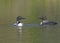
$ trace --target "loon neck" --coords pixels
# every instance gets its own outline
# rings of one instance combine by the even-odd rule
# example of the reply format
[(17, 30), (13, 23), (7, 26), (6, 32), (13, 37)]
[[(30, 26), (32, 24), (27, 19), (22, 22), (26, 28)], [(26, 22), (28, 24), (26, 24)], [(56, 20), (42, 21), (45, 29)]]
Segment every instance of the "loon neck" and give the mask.
[(21, 23), (21, 21), (17, 21), (17, 24)]

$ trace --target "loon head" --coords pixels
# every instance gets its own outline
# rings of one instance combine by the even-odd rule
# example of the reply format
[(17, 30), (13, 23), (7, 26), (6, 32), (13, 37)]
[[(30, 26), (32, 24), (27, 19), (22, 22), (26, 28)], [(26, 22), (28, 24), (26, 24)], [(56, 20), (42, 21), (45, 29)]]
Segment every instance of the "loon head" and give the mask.
[(24, 19), (26, 19), (21, 16), (17, 16), (16, 20), (18, 21)]
[(41, 16), (40, 19), (43, 20), (47, 20), (47, 17), (45, 16)]

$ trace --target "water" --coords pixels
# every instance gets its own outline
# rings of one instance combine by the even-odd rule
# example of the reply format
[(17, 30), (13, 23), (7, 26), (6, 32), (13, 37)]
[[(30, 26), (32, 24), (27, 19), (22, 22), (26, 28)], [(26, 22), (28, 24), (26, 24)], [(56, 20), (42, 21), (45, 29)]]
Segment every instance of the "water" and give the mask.
[(60, 35), (59, 32), (60, 34), (60, 25), (55, 25), (57, 26), (48, 26), (44, 28), (43, 26), (42, 29), (42, 34), (43, 42), (46, 43), (59, 43), (60, 41), (59, 42), (60, 37), (59, 39)]

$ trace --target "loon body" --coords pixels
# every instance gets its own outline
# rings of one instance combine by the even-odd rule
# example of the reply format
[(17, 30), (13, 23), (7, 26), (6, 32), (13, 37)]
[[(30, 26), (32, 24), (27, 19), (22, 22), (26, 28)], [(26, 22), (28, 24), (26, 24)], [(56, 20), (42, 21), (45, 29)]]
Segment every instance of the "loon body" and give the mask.
[(14, 24), (14, 26), (21, 27), (23, 26), (23, 22), (22, 24), (19, 20), (18, 22)]
[(42, 25), (54, 25), (58, 24), (58, 23), (51, 21), (46, 22), (48, 21), (43, 21), (39, 24)]
[(43, 21), (40, 22), (40, 25), (55, 25), (59, 23), (52, 21), (48, 21), (46, 17), (47, 16), (43, 16), (39, 18)]
[(18, 21), (17, 26), (21, 26), (19, 27), (23, 26), (23, 23), (19, 22), (21, 21)]

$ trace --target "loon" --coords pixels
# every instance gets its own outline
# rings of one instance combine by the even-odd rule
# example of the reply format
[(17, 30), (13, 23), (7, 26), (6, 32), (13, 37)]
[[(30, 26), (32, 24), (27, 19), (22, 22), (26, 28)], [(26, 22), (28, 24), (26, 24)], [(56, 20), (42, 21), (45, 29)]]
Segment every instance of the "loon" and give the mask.
[(16, 21), (16, 23), (14, 23), (14, 26), (16, 26), (20, 28), (21, 29), (23, 25), (24, 24), (20, 21), (23, 19), (26, 19), (21, 16), (17, 16)]
[(42, 16), (39, 18), (43, 21), (40, 22), (40, 25), (54, 25), (59, 24), (57, 22), (53, 21), (51, 21), (47, 20), (46, 16)]

